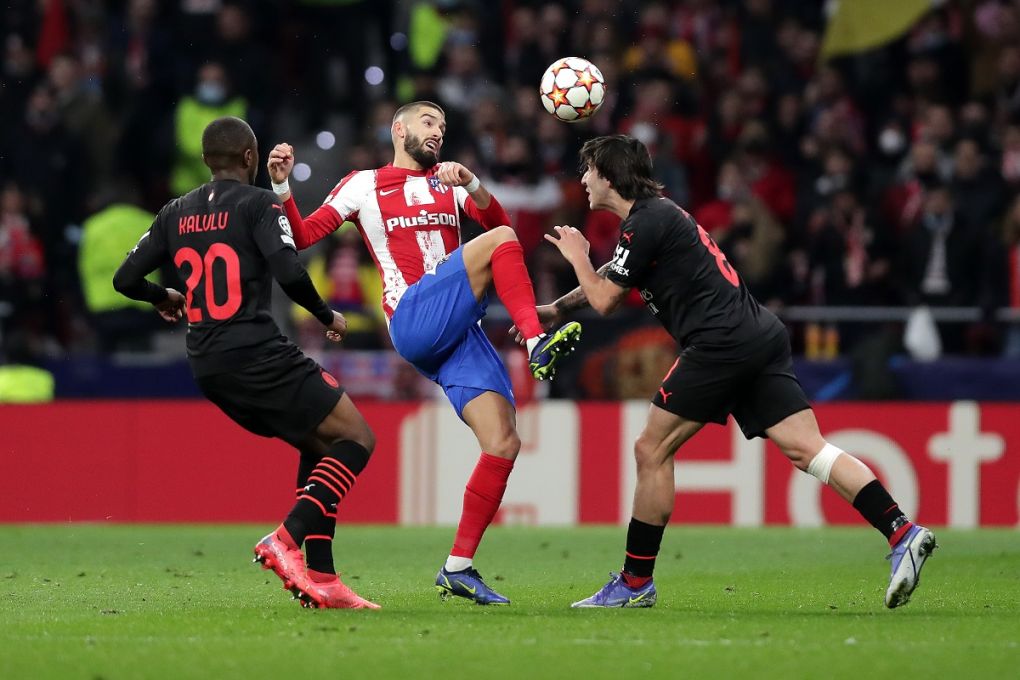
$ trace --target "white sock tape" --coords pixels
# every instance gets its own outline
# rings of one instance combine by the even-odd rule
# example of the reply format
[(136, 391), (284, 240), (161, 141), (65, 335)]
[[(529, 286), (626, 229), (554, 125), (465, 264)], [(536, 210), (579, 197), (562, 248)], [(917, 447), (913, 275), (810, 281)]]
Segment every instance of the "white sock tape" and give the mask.
[(817, 478), (823, 483), (828, 483), (831, 471), (835, 461), (844, 451), (830, 444), (826, 443), (822, 450), (816, 454), (809, 464), (807, 469), (807, 473)]

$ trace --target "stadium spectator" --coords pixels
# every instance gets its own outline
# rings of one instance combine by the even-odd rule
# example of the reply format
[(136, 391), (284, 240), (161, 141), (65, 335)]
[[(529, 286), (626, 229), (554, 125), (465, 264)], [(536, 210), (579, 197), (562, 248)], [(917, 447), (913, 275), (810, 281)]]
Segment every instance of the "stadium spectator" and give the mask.
[(514, 228), (527, 258), (532, 253), (537, 245), (543, 242), (543, 234), (556, 211), (562, 207), (563, 195), (558, 182), (552, 177), (542, 173), (536, 144), (533, 138), (521, 133), (510, 133), (501, 143), (495, 163), (490, 164), (492, 174), (484, 182), (498, 196), (511, 218), (510, 226)]
[[(917, 267), (909, 238), (923, 211), (925, 183), (949, 181), (957, 211), (972, 229), (1000, 223), (1020, 184), (1020, 5), (999, 0), (946, 4), (920, 15), (899, 37), (865, 52), (821, 53), (836, 23), (820, 4), (784, 0), (645, 2), (511, 0), (496, 4), (465, 0), (417, 0), (403, 4), (362, 0), (303, 0), (299, 3), (203, 2), (18, 2), (0, 9), (0, 35), (4, 39), (0, 170), (17, 179), (31, 226), (49, 262), (77, 262), (78, 227), (88, 213), (87, 199), (116, 175), (132, 176), (142, 190), (144, 207), (154, 211), (173, 194), (208, 179), (186, 137), (176, 138), (186, 110), (224, 112), (234, 98), (266, 139), (284, 132), (308, 145), (325, 125), (336, 133), (334, 148), (306, 156), (311, 178), (305, 190), (318, 191), (325, 168), (377, 167), (388, 152), (388, 127), (394, 108), (411, 99), (446, 101), (449, 130), (444, 151), (471, 161), (482, 176), (496, 178), (505, 148), (519, 132), (536, 139), (541, 175), (559, 184), (560, 208), (535, 219), (533, 232), (546, 231), (558, 220), (584, 225), (596, 252), (612, 251), (614, 226), (588, 210), (574, 177), (576, 151), (587, 138), (624, 131), (638, 135), (654, 149), (658, 179), (713, 231), (731, 224), (733, 199), (716, 193), (737, 173), (764, 203), (785, 236), (777, 300), (809, 300), (808, 227), (812, 213), (829, 211), (831, 192), (849, 167), (853, 190), (871, 231), (887, 240), (895, 262)], [(536, 84), (549, 63), (570, 54), (588, 57), (605, 75), (609, 90), (600, 111), (586, 123), (565, 125), (545, 114), (535, 95)], [(42, 307), (50, 334), (72, 351), (92, 336), (80, 329), (78, 277), (73, 268), (47, 266)], [(554, 287), (564, 284), (561, 268), (542, 256), (530, 260), (535, 280)], [(207, 104), (198, 102), (195, 74), (206, 61), (220, 64), (201, 87)], [(796, 188), (793, 212), (789, 209), (790, 183)]]
[(990, 231), (991, 227), (1004, 213), (1007, 202), (1006, 188), (1001, 176), (988, 162), (986, 154), (977, 140), (970, 138), (962, 138), (956, 144), (954, 154), (954, 164), (953, 177), (951, 184), (954, 203), (967, 223), (982, 231)]
[[(991, 240), (994, 256), (992, 261), (995, 266), (990, 284), (990, 301), (994, 306), (1002, 305), (1007, 306), (1014, 312), (1020, 311), (1020, 194), (1014, 198), (1007, 212), (1000, 231), (1001, 241), (995, 239)], [(1008, 326), (1004, 351), (1004, 356), (1012, 358), (1020, 358), (1020, 321), (1016, 321)], [(1000, 242), (1003, 247), (1003, 253), (998, 248)]]
[(84, 170), (88, 183), (85, 188), (88, 193), (103, 188), (111, 176), (114, 152), (118, 130), (97, 88), (90, 85), (83, 77), (81, 65), (78, 58), (66, 53), (57, 55), (51, 60), (48, 72), (48, 83), (52, 89), (62, 128), (71, 136), (84, 152), (85, 165)]
[[(44, 306), (46, 268), (42, 245), (32, 232), (23, 194), (17, 184), (7, 183), (0, 193), (0, 339), (6, 340), (11, 330), (38, 322), (39, 312)], [(8, 349), (6, 341), (0, 348), (0, 354)]]
[[(325, 252), (312, 258), (308, 266), (309, 274), (318, 289), (332, 308), (342, 313), (347, 321), (347, 332), (343, 345), (344, 349), (359, 350), (379, 349), (389, 346), (389, 339), (385, 329), (385, 320), (376, 302), (383, 294), (372, 258), (361, 245), (361, 239), (356, 229), (347, 227), (329, 242)], [(324, 341), (318, 321), (299, 305), (294, 305), (294, 314), (299, 326), (301, 346), (313, 350), (322, 349)]]
[(194, 93), (181, 98), (175, 109), (173, 132), (177, 154), (172, 171), (170, 187), (174, 194), (181, 195), (208, 181), (209, 173), (202, 157), (201, 146), (201, 131), (216, 118), (230, 116), (245, 119), (248, 107), (244, 97), (234, 96), (225, 68), (219, 62), (206, 62), (197, 71)]
[(136, 186), (122, 179), (104, 190), (97, 204), (98, 211), (84, 219), (78, 253), (78, 267), (85, 306), (97, 335), (99, 349), (105, 353), (125, 349), (143, 351), (151, 349), (151, 335), (158, 327), (149, 304), (120, 296), (109, 284), (124, 258), (153, 223), (155, 215), (139, 207), (140, 198)]

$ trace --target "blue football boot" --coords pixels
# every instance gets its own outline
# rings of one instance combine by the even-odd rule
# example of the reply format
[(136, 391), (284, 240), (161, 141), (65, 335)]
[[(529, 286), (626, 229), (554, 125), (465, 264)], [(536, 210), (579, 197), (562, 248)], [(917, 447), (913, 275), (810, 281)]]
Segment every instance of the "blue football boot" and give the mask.
[(437, 574), (435, 586), (443, 601), (452, 595), (469, 599), (480, 605), (510, 605), (510, 600), (493, 590), (485, 584), (479, 572), (472, 567), (459, 571), (447, 571), (444, 566)]
[(577, 341), (581, 338), (582, 327), (578, 322), (573, 321), (565, 324), (556, 331), (541, 338), (530, 352), (529, 367), (534, 377), (538, 380), (546, 380), (554, 377), (558, 361), (575, 350)]
[(571, 604), (572, 608), (598, 608), (651, 607), (656, 603), (657, 595), (653, 580), (649, 579), (644, 585), (638, 588), (630, 588), (624, 580), (622, 574), (615, 574), (611, 573), (609, 582), (592, 596)]
[(912, 593), (918, 587), (921, 570), (926, 560), (938, 546), (933, 532), (921, 525), (914, 525), (900, 540), (887, 558), (891, 563), (890, 581), (885, 598), (885, 603), (888, 608), (894, 608), (908, 603)]

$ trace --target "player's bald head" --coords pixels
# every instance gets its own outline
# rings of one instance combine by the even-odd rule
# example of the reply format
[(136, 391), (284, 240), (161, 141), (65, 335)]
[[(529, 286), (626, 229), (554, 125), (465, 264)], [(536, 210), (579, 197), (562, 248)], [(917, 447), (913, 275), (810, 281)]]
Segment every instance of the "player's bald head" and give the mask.
[(202, 138), (202, 147), (205, 164), (213, 171), (235, 168), (246, 167), (245, 158), (246, 151), (257, 149), (256, 137), (250, 126), (243, 120), (236, 117), (229, 116), (215, 119), (205, 128)]

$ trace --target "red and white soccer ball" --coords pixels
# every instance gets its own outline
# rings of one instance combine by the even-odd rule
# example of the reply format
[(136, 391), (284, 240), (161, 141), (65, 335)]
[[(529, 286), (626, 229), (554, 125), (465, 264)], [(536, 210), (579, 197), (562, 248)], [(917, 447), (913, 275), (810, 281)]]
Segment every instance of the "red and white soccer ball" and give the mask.
[(548, 113), (565, 122), (575, 122), (588, 118), (598, 110), (604, 100), (606, 89), (604, 77), (599, 69), (586, 59), (575, 57), (567, 57), (558, 60), (548, 67), (540, 82), (540, 96), (544, 107)]

